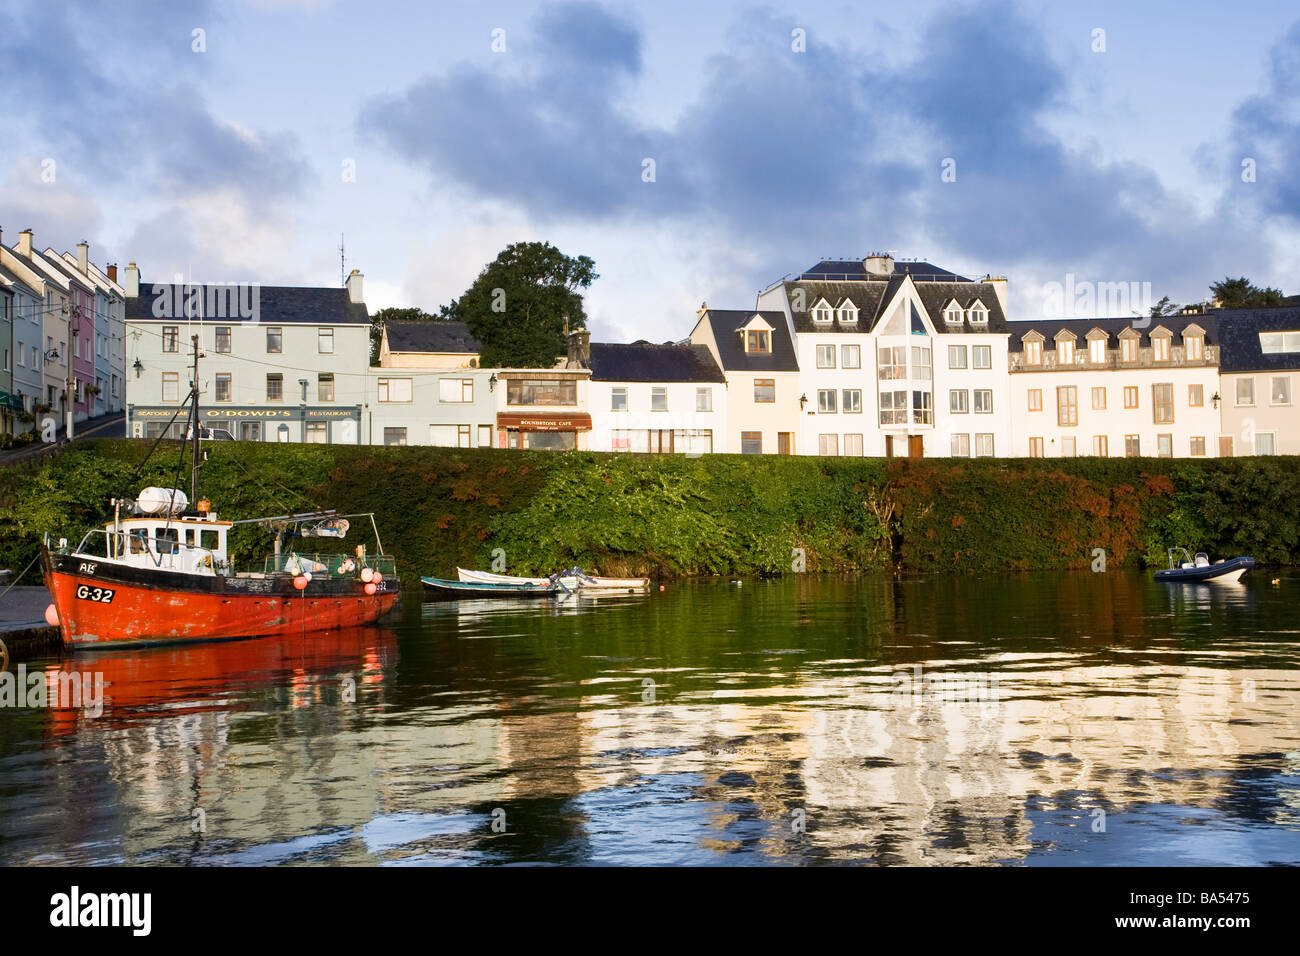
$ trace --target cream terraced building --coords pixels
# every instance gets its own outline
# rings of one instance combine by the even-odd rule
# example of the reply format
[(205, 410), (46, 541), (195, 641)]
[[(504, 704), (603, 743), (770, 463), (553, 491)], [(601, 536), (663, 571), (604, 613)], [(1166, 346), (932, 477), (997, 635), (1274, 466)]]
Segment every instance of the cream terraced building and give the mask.
[(1213, 313), (1218, 322), (1220, 349), (1220, 382), (1222, 430), (1221, 455), (1247, 455), (1300, 454), (1300, 415), (1297, 410), (1297, 390), (1300, 386), (1300, 308), (1280, 308), (1255, 310), (1223, 310)]
[(1103, 457), (1212, 457), (1221, 454), (1218, 326), (1212, 316), (1193, 314), (1143, 320), (1118, 318), (1010, 322), (1010, 372), (1013, 440), (1010, 455), (1017, 457), (1070, 457), (1088, 455)]

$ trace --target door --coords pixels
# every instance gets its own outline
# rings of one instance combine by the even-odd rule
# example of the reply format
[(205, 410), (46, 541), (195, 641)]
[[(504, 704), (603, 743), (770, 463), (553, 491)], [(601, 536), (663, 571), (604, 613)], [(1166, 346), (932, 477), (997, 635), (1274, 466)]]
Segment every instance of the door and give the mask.
[(789, 455), (793, 454), (793, 433), (778, 433), (778, 454), (783, 455)]
[(919, 435), (910, 435), (908, 438), (908, 457), (913, 458), (919, 458), (923, 457), (923, 436)]
[(239, 423), (239, 439), (245, 441), (261, 441), (261, 422), (255, 421), (244, 421)]
[(1234, 452), (1233, 448), (1234, 436), (1220, 436), (1219, 441), (1219, 457), (1233, 457)]
[(895, 456), (894, 443), (894, 436), (890, 435), (885, 435), (885, 456), (891, 458)]

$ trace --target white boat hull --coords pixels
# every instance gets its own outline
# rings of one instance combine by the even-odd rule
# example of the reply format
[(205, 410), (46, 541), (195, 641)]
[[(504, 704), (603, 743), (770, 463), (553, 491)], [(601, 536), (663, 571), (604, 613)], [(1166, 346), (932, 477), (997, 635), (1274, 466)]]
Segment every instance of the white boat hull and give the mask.
[[(613, 578), (593, 576), (591, 582), (572, 576), (561, 576), (560, 581), (563, 586), (571, 591), (575, 589), (592, 592), (637, 592), (647, 590), (650, 581), (646, 578)], [(526, 583), (542, 586), (550, 585), (549, 579), (520, 577), (456, 568), (460, 582), (473, 583), (506, 584), (522, 584)]]

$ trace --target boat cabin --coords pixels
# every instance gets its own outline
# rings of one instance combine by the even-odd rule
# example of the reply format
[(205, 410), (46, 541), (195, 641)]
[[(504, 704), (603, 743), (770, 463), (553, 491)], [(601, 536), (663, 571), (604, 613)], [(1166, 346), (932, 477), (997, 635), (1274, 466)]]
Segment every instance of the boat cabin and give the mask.
[(105, 524), (104, 530), (107, 540), (107, 557), (127, 565), (204, 574), (213, 574), (225, 568), (228, 560), (227, 535), (232, 523), (205, 516), (185, 516), (168, 519), (160, 516), (123, 519)]

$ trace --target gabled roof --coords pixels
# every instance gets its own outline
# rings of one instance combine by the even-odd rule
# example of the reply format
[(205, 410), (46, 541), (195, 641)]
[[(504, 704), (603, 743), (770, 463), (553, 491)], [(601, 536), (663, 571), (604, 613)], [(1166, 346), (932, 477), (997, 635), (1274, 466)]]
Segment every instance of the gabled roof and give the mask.
[[(1007, 320), (995, 288), (990, 282), (947, 281), (914, 282), (914, 287), (934, 325), (936, 333), (966, 332), (971, 333), (1003, 333), (1007, 331)], [(963, 324), (948, 323), (943, 314), (944, 308), (954, 298), (964, 303)], [(967, 312), (977, 300), (987, 311), (987, 322), (972, 323)]]
[[(370, 324), (366, 305), (351, 303), (347, 288), (255, 286), (258, 324), (276, 325), (291, 324)], [(171, 303), (182, 303), (186, 289), (203, 289), (204, 302), (209, 300), (209, 286), (205, 284), (149, 284), (142, 281), (140, 285), (141, 296), (126, 299), (125, 314), (127, 321), (165, 321), (168, 317), (155, 316), (153, 308), (155, 302), (161, 295), (169, 295)], [(211, 316), (203, 321), (220, 321), (233, 324), (252, 320), (229, 315), (219, 319)], [(212, 287), (212, 294), (217, 295), (232, 288), (223, 285)], [(185, 321), (186, 316), (173, 314), (170, 318), (174, 321)], [(172, 312), (183, 312), (179, 305)]]
[(725, 383), (726, 379), (707, 346), (683, 344), (653, 344), (640, 342), (631, 344), (613, 343), (591, 343), (590, 362), (592, 381), (625, 382), (698, 382)]
[(1211, 317), (1217, 322), (1220, 351), (1220, 372), (1225, 373), (1242, 372), (1300, 370), (1300, 353), (1263, 353), (1260, 347), (1259, 332), (1300, 331), (1300, 308), (1272, 308), (1265, 309), (1217, 310), (1207, 316), (1188, 316), (1202, 322)]
[[(797, 359), (783, 313), (770, 311), (740, 310), (719, 310), (709, 309), (702, 320), (709, 322), (724, 371), (798, 371)], [(772, 326), (770, 353), (748, 353), (744, 351), (737, 330), (752, 318), (756, 313)]]
[[(863, 260), (823, 260), (802, 274), (809, 278), (823, 278), (828, 281), (858, 281), (870, 279), (881, 279), (885, 277), (868, 274)], [(909, 274), (918, 282), (935, 280), (968, 282), (968, 279), (924, 261), (894, 261), (893, 266), (893, 274), (897, 276)]]
[(464, 322), (452, 321), (397, 321), (386, 324), (387, 345), (390, 352), (434, 353), (477, 353), (481, 351), (481, 345), (469, 332)]
[(1119, 335), (1127, 330), (1126, 338), (1136, 336), (1140, 347), (1150, 346), (1150, 333), (1161, 327), (1168, 329), (1180, 342), (1185, 328), (1195, 326), (1205, 331), (1205, 344), (1218, 345), (1218, 326), (1211, 315), (1203, 314), (1165, 316), (1155, 319), (1142, 319), (1131, 317), (1038, 320), (1012, 320), (1006, 324), (1010, 332), (1009, 349), (1013, 352), (1021, 351), (1021, 339), (1028, 331), (1037, 330), (1046, 340), (1054, 340), (1059, 332), (1066, 331), (1074, 333), (1078, 339), (1088, 339), (1090, 331), (1099, 330), (1106, 333), (1107, 348), (1118, 348)]
[(36, 299), (40, 299), (41, 295), (40, 291), (35, 289), (26, 281), (20, 276), (9, 269), (0, 263), (0, 274), (12, 287), (13, 291), (19, 292), (23, 292)]

